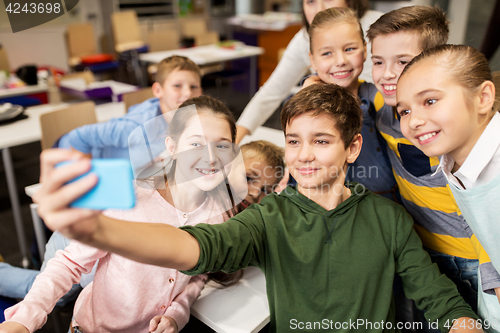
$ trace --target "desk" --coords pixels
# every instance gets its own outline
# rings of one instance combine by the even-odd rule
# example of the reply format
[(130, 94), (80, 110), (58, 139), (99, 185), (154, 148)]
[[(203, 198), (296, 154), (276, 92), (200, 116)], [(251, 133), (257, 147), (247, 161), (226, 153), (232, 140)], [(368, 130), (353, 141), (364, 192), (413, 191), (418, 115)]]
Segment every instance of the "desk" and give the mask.
[(184, 56), (188, 58), (198, 65), (207, 65), (249, 57), (251, 59), (250, 70), (250, 92), (252, 96), (255, 93), (257, 64), (256, 57), (264, 53), (264, 49), (260, 47), (244, 45), (244, 44), (236, 49), (225, 49), (214, 44), (212, 45), (208, 45), (183, 49), (147, 53), (139, 55), (139, 59), (144, 62), (155, 64), (168, 57), (175, 55)]
[(43, 84), (39, 84), (37, 85), (20, 87), (16, 88), (2, 89), (0, 91), (0, 98), (5, 98), (19, 96), (23, 95), (27, 95), (45, 92), (49, 91), (48, 90), (47, 85)]
[(245, 269), (243, 279), (239, 281), (236, 285), (220, 289), (208, 283), (202, 291), (200, 296), (196, 302), (191, 308), (191, 314), (219, 333), (252, 333), (260, 331), (269, 321), (270, 316), (266, 290), (265, 276), (257, 267), (250, 267)]
[[(27, 267), (29, 263), (28, 258), (29, 249), (26, 241), (21, 214), (16, 182), (9, 148), (28, 143), (41, 140), (41, 130), (39, 120), (41, 114), (61, 109), (69, 104), (62, 103), (57, 105), (44, 104), (26, 109), (25, 114), (30, 117), (7, 125), (0, 126), (0, 148), (2, 152), (2, 158), (7, 180), (9, 195), (13, 212), (16, 231), (21, 252), (23, 257), (22, 266)], [(114, 117), (118, 117), (125, 114), (124, 103), (108, 103), (96, 106), (96, 115), (99, 122), (106, 121)]]

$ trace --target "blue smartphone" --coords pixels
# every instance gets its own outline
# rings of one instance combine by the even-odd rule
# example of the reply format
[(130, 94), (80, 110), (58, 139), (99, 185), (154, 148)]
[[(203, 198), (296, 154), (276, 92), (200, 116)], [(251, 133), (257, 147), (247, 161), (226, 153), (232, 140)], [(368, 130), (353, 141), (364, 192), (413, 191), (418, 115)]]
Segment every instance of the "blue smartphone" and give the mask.
[[(91, 168), (89, 172), (94, 173), (98, 176), (98, 183), (94, 188), (70, 204), (70, 207), (79, 208), (87, 208), (96, 210), (113, 209), (129, 209), (135, 207), (135, 196), (133, 184), (133, 174), (130, 161), (126, 159), (93, 159)], [(59, 167), (72, 162), (64, 162), (57, 165)], [(72, 180), (72, 182), (86, 175), (86, 174)]]

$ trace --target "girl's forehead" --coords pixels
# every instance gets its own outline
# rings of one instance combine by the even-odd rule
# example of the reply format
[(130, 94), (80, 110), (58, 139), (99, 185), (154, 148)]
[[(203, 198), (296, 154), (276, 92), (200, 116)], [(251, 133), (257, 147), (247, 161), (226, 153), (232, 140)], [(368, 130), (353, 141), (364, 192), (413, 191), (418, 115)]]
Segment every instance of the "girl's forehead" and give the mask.
[(182, 137), (188, 137), (194, 135), (211, 139), (217, 138), (217, 140), (221, 138), (227, 138), (231, 139), (231, 133), (229, 123), (226, 119), (217, 115), (206, 112), (198, 112), (196, 115), (192, 116), (187, 123), (185, 130), (183, 132)]
[(402, 79), (406, 76), (418, 76), (427, 75), (426, 73), (430, 70), (434, 72), (437, 71), (443, 72), (441, 74), (446, 76), (449, 75), (449, 71), (443, 71), (441, 70), (442, 66), (439, 66), (436, 62), (437, 59), (426, 58), (426, 59), (421, 60), (417, 63), (414, 64), (406, 70), (403, 76), (402, 74)]
[[(344, 40), (347, 38), (354, 37), (361, 42), (364, 43), (364, 41), (361, 37), (361, 34), (358, 22), (350, 21), (342, 20), (344, 21), (326, 23), (313, 29), (312, 34), (314, 38), (319, 35), (324, 35), (326, 40), (334, 41), (339, 39)], [(328, 33), (333, 30), (337, 30), (339, 29), (346, 29), (348, 33), (353, 32), (353, 35), (337, 34)], [(313, 42), (313, 44), (315, 40), (313, 37)]]

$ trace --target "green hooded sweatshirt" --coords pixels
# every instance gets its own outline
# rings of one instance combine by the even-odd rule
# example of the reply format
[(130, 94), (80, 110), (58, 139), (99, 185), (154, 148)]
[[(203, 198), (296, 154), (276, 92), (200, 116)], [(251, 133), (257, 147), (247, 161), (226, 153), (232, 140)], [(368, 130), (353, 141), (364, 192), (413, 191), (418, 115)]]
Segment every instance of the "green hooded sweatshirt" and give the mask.
[(422, 247), (421, 241), (413, 229), (413, 221), (403, 207), (366, 190), (357, 191), (356, 183), (352, 183), (350, 197), (332, 210), (328, 211), (293, 188), (288, 187), (278, 195), (270, 195), (222, 224), (216, 225), (201, 224), (181, 228), (195, 236), (201, 249), (199, 261), (194, 269), (184, 273), (192, 275), (216, 271), (233, 272), (249, 266), (258, 266), (265, 273), (270, 313), (270, 332), (307, 332), (324, 331), (347, 332), (393, 332), (397, 330), (393, 297), (393, 280), (396, 273), (401, 276), (406, 296), (414, 300), (419, 308), (427, 310), (425, 314), (428, 320), (438, 324), (442, 332), (448, 332), (447, 324), (451, 326), (452, 320), (461, 317), (478, 318), (460, 296), (454, 284), (438, 270)]

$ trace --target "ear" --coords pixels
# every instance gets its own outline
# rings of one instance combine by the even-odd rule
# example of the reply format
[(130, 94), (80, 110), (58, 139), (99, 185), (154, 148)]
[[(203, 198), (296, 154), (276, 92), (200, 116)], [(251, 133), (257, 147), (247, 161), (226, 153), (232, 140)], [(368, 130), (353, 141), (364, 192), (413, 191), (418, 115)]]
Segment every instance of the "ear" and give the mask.
[(175, 143), (173, 139), (170, 136), (165, 139), (165, 145), (168, 151), (172, 158), (172, 159), (176, 159), (174, 158), (175, 148)]
[(351, 163), (355, 162), (361, 151), (362, 144), (363, 140), (361, 134), (357, 134), (347, 149), (347, 153), (348, 153), (346, 161), (349, 163)]
[(315, 72), (317, 72), (316, 67), (315, 65), (313, 56), (311, 52), (309, 52), (309, 55), (311, 66)]
[(163, 95), (163, 89), (160, 83), (156, 82), (154, 84), (153, 82), (152, 89), (153, 95), (157, 98), (161, 98)]
[(480, 94), (479, 99), (479, 108), (478, 110), (479, 114), (483, 115), (487, 114), (491, 112), (494, 104), (495, 102), (495, 87), (492, 81), (486, 81), (481, 84), (479, 92)]

